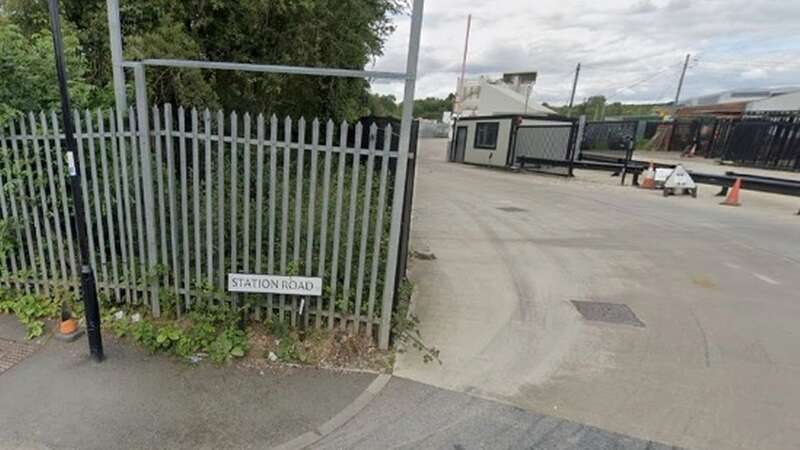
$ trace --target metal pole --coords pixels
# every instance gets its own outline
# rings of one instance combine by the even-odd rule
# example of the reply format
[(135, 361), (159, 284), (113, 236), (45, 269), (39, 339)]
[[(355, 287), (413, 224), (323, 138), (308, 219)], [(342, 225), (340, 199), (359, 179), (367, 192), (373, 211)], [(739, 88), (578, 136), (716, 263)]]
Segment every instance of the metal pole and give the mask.
[[(575, 141), (574, 148), (571, 160), (572, 164), (576, 159), (582, 159), (581, 148), (582, 143), (585, 131), (586, 119), (586, 115), (581, 115), (578, 120), (578, 128), (577, 135)], [(572, 171), (572, 165), (570, 167), (570, 174)]]
[(578, 63), (576, 68), (574, 80), (571, 93), (569, 104), (567, 117), (571, 117), (572, 109), (578, 81), (581, 65), (582, 64)]
[(397, 269), (402, 213), (401, 209), (404, 201), (406, 176), (409, 154), (415, 87), (417, 72), (424, 3), (424, 0), (414, 0), (413, 5), (406, 71), (407, 75), (405, 85), (399, 145), (395, 175), (388, 251), (386, 274), (383, 296), (379, 340), (379, 348), (384, 349), (388, 348), (389, 343), (392, 307), (395, 288), (395, 274)]
[(604, 121), (605, 120), (606, 108), (607, 99), (604, 97), (603, 98), (603, 102), (601, 107), (601, 111), (599, 119), (600, 121)]
[(90, 264), (90, 254), (87, 230), (84, 213), (84, 205), (80, 185), (80, 169), (78, 161), (75, 157), (77, 145), (74, 135), (74, 126), (72, 120), (63, 47), (58, 0), (48, 0), (56, 65), (56, 69), (59, 86), (67, 152), (66, 156), (70, 175), (70, 189), (73, 200), (74, 210), (74, 217), (79, 244), (81, 268), (81, 290), (85, 308), (86, 327), (91, 357), (98, 362), (104, 360), (101, 332), (100, 316), (93, 270)]
[(471, 28), (471, 23), (472, 17), (470, 13), (468, 16), (464, 48), (462, 63), (461, 72), (458, 89), (457, 98), (458, 111), (453, 111), (458, 114), (461, 114), (463, 110), (462, 105), (464, 98), (464, 93), (465, 71), (468, 51), (469, 39)]
[(679, 101), (682, 88), (684, 81), (685, 76), (690, 58), (690, 54), (687, 53), (679, 81), (674, 102), (674, 106), (677, 107)]
[(124, 113), (128, 110), (127, 103), (125, 81), (125, 73), (122, 65), (123, 57), (119, 4), (118, 0), (107, 0), (107, 9), (112, 65), (112, 70), (116, 109)]
[[(154, 272), (157, 265), (157, 235), (155, 231), (156, 223), (155, 213), (156, 209), (153, 190), (152, 162), (150, 148), (150, 135), (148, 102), (147, 98), (145, 69), (143, 64), (137, 63), (134, 67), (134, 78), (139, 136), (139, 147), (141, 162), (143, 196), (145, 219), (145, 231), (147, 238), (147, 257), (148, 271)], [(151, 287), (151, 309), (154, 317), (160, 317), (160, 302), (158, 296), (158, 284), (152, 276)]]

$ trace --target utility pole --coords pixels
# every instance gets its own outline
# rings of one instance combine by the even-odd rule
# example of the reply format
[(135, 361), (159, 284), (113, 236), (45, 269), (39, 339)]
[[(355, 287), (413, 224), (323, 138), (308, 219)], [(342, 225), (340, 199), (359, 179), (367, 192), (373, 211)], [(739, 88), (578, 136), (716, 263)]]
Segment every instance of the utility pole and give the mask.
[(57, 74), (59, 86), (67, 152), (66, 157), (69, 171), (70, 189), (74, 207), (73, 212), (79, 244), (81, 269), (81, 289), (85, 310), (86, 328), (91, 358), (97, 362), (101, 362), (104, 358), (100, 325), (100, 318), (94, 274), (91, 265), (87, 230), (84, 212), (84, 205), (80, 183), (80, 169), (79, 162), (76, 158), (77, 144), (74, 135), (74, 127), (72, 119), (60, 21), (59, 0), (48, 0)]
[(467, 26), (466, 31), (464, 48), (461, 71), (456, 102), (458, 106), (456, 113), (461, 114), (463, 110), (462, 104), (464, 99), (464, 94), (465, 90), (464, 86), (465, 82), (465, 73), (468, 51), (472, 17), (469, 13), (467, 20)]
[(574, 99), (576, 92), (577, 85), (579, 77), (581, 65), (579, 62), (576, 67), (574, 80), (571, 93), (569, 104), (567, 117), (571, 117)]
[(682, 88), (684, 81), (685, 76), (690, 58), (690, 54), (687, 53), (685, 59), (682, 71), (680, 77), (674, 102), (674, 106), (677, 107), (679, 101)]

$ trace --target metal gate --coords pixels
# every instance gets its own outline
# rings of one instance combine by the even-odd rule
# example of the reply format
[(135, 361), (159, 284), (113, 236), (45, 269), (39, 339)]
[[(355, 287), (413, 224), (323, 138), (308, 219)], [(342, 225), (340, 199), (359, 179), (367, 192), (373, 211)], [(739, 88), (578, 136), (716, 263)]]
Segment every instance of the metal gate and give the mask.
[(513, 159), (512, 163), (519, 161), (525, 167), (544, 172), (567, 176), (572, 176), (572, 168), (570, 164), (574, 158), (574, 139), (576, 135), (576, 124), (565, 124), (518, 126), (514, 136)]
[(800, 171), (800, 123), (782, 122), (763, 120), (745, 120), (734, 125), (722, 155), (722, 159), (741, 165), (754, 167)]
[(600, 122), (589, 122), (586, 124), (580, 147), (580, 159), (598, 159), (604, 161), (610, 158), (618, 159), (625, 158), (629, 142), (635, 142), (634, 138), (637, 134), (639, 125), (639, 121), (604, 121)]

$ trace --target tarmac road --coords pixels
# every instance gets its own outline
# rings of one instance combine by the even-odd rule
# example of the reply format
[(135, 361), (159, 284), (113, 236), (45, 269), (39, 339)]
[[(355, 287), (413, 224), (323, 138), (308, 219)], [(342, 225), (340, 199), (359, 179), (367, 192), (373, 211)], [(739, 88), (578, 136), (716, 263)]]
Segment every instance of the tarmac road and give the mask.
[[(719, 206), (714, 187), (701, 187), (699, 198), (681, 197), (662, 198), (660, 193), (621, 187), (584, 171), (574, 180), (444, 162), (444, 140), (422, 140), (412, 232), (412, 247), (430, 249), (437, 259), (412, 263), (412, 275), (416, 285), (416, 310), (425, 340), (441, 350), (442, 365), (424, 364), (414, 351), (399, 357), (395, 375), (648, 440), (692, 448), (773, 449), (800, 448), (800, 277), (800, 220), (791, 204), (784, 211), (771, 202), (764, 207), (745, 191), (741, 209)], [(580, 316), (572, 300), (626, 304), (644, 326), (588, 321)]]

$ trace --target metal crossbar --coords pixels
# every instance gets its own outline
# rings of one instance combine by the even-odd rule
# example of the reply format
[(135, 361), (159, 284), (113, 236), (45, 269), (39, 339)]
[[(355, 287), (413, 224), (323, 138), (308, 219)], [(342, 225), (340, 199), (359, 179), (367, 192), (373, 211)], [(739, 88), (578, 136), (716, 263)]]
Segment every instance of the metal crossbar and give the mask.
[(275, 65), (241, 63), (188, 60), (162, 59), (146, 59), (138, 62), (126, 61), (120, 64), (125, 68), (135, 68), (138, 63), (147, 66), (184, 68), (193, 69), (224, 70), (290, 74), (291, 75), (324, 76), (354, 78), (389, 79), (403, 80), (407, 78), (407, 74), (402, 72), (372, 71), (344, 69), (321, 68), (297, 66)]

